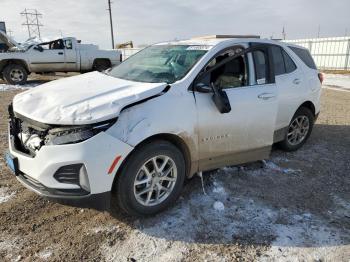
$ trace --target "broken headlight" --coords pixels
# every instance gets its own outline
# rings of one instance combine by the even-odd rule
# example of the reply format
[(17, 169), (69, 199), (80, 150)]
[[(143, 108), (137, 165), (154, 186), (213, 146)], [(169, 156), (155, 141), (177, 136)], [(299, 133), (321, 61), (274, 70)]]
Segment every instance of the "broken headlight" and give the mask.
[(45, 138), (45, 145), (58, 145), (78, 143), (86, 140), (94, 136), (102, 131), (106, 130), (113, 125), (116, 121), (116, 119), (104, 122), (91, 125), (72, 126), (62, 127), (56, 127), (49, 130)]

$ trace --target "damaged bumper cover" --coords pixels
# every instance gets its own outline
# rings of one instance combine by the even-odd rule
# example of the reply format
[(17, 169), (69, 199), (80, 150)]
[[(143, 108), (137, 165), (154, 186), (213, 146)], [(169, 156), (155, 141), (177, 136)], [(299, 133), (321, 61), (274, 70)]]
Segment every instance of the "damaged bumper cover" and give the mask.
[[(102, 131), (85, 138), (84, 141), (73, 141), (72, 143), (58, 144), (50, 144), (46, 141), (38, 134), (41, 138), (40, 147), (30, 149), (18, 135), (22, 130), (20, 126), (22, 121), (14, 117), (13, 113), (10, 112), (9, 135), (9, 154), (10, 158), (15, 160), (16, 165), (15, 172), (18, 180), (28, 188), (41, 195), (58, 198), (83, 198), (88, 197), (94, 194), (109, 192), (113, 183), (114, 177), (124, 158), (130, 153), (133, 148), (127, 144)], [(111, 167), (117, 155), (122, 160), (113, 166), (113, 172), (110, 172)]]

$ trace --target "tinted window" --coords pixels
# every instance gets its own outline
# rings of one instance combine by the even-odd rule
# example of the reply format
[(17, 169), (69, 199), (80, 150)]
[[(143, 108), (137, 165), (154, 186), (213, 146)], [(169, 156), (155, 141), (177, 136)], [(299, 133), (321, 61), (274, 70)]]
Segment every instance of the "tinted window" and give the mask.
[(266, 82), (267, 77), (266, 74), (266, 63), (265, 56), (264, 52), (260, 51), (254, 51), (252, 52), (253, 56), (255, 69), (256, 83), (257, 84), (265, 84)]
[(311, 55), (307, 49), (305, 49), (294, 47), (289, 46), (294, 53), (310, 68), (314, 69), (318, 69), (317, 68), (313, 60)]
[(280, 75), (286, 73), (284, 59), (283, 60), (282, 50), (280, 47), (276, 46), (271, 46), (272, 54), (274, 63), (274, 67), (275, 75)]
[(286, 73), (290, 73), (294, 71), (295, 69), (296, 71), (296, 66), (295, 64), (288, 54), (283, 50), (282, 51), (282, 52), (284, 60), (285, 65)]

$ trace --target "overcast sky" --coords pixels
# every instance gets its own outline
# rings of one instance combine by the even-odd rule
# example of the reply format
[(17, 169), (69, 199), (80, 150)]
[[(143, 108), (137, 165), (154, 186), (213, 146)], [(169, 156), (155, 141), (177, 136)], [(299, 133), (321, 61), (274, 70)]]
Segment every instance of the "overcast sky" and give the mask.
[[(136, 45), (145, 44), (168, 40), (188, 38), (194, 36), (212, 34), (256, 34), (266, 37), (282, 38), (282, 29), (284, 25), (288, 39), (309, 38), (317, 36), (318, 28), (320, 24), (320, 36), (324, 37), (335, 36), (344, 36), (347, 30), (350, 36), (350, 0), (226, 0), (147, 0), (114, 0), (112, 8), (115, 28), (115, 37), (117, 43), (133, 40)], [(26, 8), (35, 8), (44, 15), (41, 21), (44, 25), (42, 29), (42, 36), (49, 37), (64, 36), (74, 36), (86, 42), (99, 44), (103, 48), (111, 48), (109, 21), (107, 10), (107, 0), (0, 0), (0, 21), (5, 21), (8, 29), (12, 29), (14, 38), (19, 41), (25, 40), (28, 35), (26, 28), (22, 25), (24, 18), (19, 13)]]

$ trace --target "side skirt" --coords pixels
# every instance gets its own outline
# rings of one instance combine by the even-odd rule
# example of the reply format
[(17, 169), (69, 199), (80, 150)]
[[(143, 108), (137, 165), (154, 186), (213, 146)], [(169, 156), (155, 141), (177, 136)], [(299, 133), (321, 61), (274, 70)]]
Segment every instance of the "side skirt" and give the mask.
[(271, 146), (261, 148), (247, 151), (243, 152), (235, 153), (207, 159), (199, 160), (199, 169), (200, 171), (204, 171), (222, 167), (229, 165), (236, 165), (245, 163), (252, 162), (264, 159), (269, 158), (269, 157), (271, 150)]

